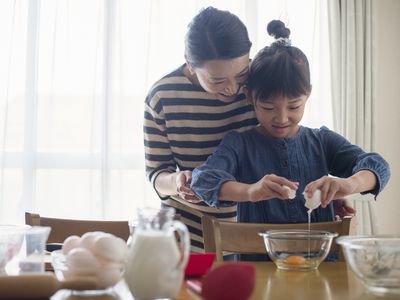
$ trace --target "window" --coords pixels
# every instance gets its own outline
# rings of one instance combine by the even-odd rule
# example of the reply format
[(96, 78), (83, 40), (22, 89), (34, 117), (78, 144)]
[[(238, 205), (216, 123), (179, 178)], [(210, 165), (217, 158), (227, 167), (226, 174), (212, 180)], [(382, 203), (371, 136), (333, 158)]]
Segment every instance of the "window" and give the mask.
[(0, 48), (0, 145), (0, 222), (23, 222), (23, 211), (37, 211), (44, 215), (63, 217), (118, 219), (132, 219), (138, 206), (159, 206), (159, 201), (144, 175), (142, 130), (143, 104), (145, 96), (152, 83), (164, 74), (183, 63), (183, 40), (187, 24), (200, 8), (209, 5), (228, 10), (238, 15), (248, 27), (253, 44), (251, 56), (272, 41), (264, 29), (270, 20), (280, 18), (292, 30), (292, 42), (307, 54), (312, 67), (313, 92), (307, 108), (304, 124), (312, 126), (331, 125), (330, 86), (328, 62), (329, 53), (325, 1), (223, 1), (127, 1), (72, 0), (12, 1), (0, 2), (0, 36), (6, 45)]

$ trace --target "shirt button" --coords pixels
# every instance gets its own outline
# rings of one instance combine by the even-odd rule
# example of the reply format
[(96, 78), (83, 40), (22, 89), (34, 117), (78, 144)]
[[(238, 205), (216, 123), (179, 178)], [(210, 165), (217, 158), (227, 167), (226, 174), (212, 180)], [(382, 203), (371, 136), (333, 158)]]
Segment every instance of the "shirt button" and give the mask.
[(284, 167), (288, 167), (288, 161), (287, 160), (283, 160), (282, 163), (283, 168)]

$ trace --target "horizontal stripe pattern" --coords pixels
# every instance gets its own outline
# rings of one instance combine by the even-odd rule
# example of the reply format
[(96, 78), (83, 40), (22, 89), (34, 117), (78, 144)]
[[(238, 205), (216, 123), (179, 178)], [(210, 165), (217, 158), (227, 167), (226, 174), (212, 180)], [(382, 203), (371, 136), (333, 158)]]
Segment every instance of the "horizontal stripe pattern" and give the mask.
[[(232, 130), (243, 131), (255, 126), (257, 123), (253, 109), (243, 94), (239, 95), (235, 100), (229, 103), (222, 102), (203, 90), (200, 86), (193, 84), (183, 75), (183, 66), (164, 77), (154, 84), (145, 100), (144, 125), (144, 139), (146, 166), (146, 171), (150, 181), (164, 169), (173, 170), (191, 170), (202, 164), (215, 149), (227, 132)], [(163, 205), (174, 207), (181, 216), (183, 221), (190, 230), (192, 251), (202, 252), (203, 246), (201, 227), (201, 216), (206, 213), (223, 219), (236, 220), (236, 206), (220, 208), (209, 207), (205, 204), (201, 205), (192, 204), (178, 198), (169, 198), (163, 201)]]

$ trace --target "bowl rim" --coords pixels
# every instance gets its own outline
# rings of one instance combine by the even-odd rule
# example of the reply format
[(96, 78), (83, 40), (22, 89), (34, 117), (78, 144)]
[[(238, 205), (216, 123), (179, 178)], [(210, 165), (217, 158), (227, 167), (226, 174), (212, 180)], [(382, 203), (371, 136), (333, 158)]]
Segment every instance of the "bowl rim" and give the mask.
[[(387, 242), (393, 242), (397, 241), (400, 242), (400, 235), (392, 234), (378, 234), (376, 235), (351, 235), (341, 236), (336, 239), (336, 243), (342, 246), (347, 247), (353, 249), (357, 249), (376, 248), (376, 244), (366, 244), (366, 242), (372, 242), (376, 241)], [(399, 245), (386, 245), (385, 243), (384, 247), (391, 248), (399, 248)]]
[(24, 233), (32, 227), (29, 225), (11, 224), (0, 224), (0, 234), (11, 234), (20, 233)]
[(333, 232), (321, 230), (296, 229), (275, 229), (271, 230), (261, 231), (257, 234), (265, 238), (283, 239), (290, 238), (302, 239), (315, 238), (333, 238), (338, 236), (339, 234), (337, 232)]

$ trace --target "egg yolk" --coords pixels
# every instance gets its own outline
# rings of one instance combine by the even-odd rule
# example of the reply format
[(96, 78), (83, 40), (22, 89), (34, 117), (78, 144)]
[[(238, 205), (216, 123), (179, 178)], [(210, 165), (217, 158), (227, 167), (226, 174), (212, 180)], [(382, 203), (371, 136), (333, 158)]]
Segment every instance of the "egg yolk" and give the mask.
[(289, 264), (296, 265), (304, 264), (306, 260), (304, 257), (300, 256), (293, 255), (295, 256), (290, 256), (285, 259), (285, 263)]

